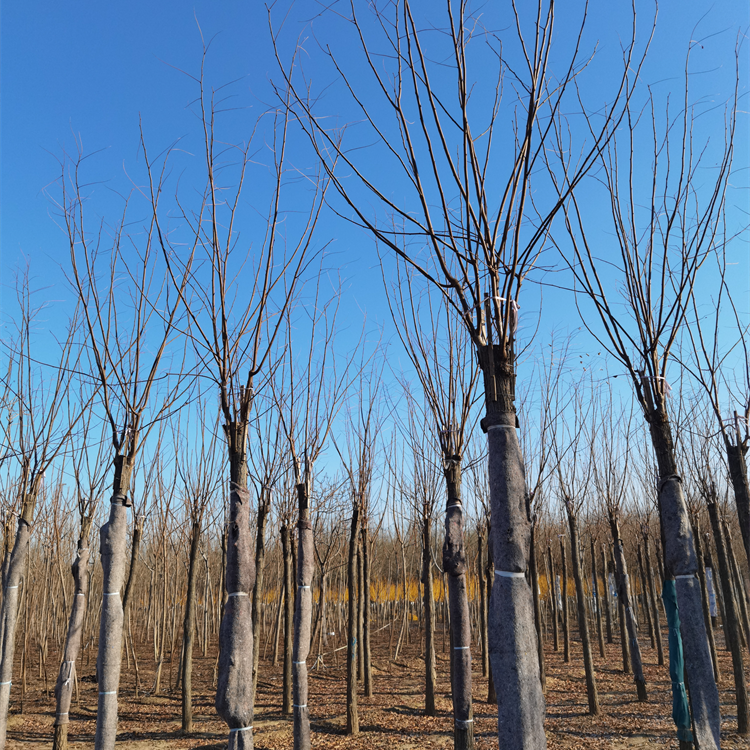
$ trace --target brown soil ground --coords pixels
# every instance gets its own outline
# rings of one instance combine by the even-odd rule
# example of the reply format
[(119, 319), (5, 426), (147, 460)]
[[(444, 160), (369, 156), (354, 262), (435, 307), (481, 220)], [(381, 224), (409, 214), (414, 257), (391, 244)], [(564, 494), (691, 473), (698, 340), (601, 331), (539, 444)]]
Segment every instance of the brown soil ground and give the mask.
[[(413, 642), (395, 663), (378, 656), (389, 651), (387, 637), (374, 639), (374, 697), (359, 697), (360, 735), (353, 737), (345, 735), (345, 692), (344, 651), (326, 657), (326, 668), (310, 671), (310, 699), (313, 747), (354, 750), (403, 750), (452, 747), (452, 727), (447, 656), (438, 627), (438, 717), (423, 716), (423, 661), (419, 657), (419, 645)], [(580, 642), (573, 641), (571, 663), (563, 665), (562, 656), (547, 645), (547, 733), (549, 750), (610, 748), (620, 750), (655, 747), (678, 748), (671, 719), (671, 699), (668, 669), (657, 665), (656, 653), (641, 639), (649, 694), (649, 703), (637, 703), (632, 677), (622, 673), (619, 640), (607, 646), (607, 659), (595, 658), (602, 714), (594, 718), (588, 715)], [(205, 658), (196, 653), (194, 673), (194, 734), (182, 736), (180, 692), (169, 692), (169, 664), (165, 665), (162, 695), (150, 695), (146, 690), (136, 699), (134, 670), (123, 661), (118, 748), (125, 750), (218, 749), (226, 747), (226, 727), (213, 710), (213, 677), (216, 649)], [(11, 750), (51, 747), (54, 704), (52, 689), (56, 675), (48, 674), (48, 693), (35, 659), (29, 669), (23, 702), (18, 683), (13, 688), (7, 747)], [(257, 750), (285, 750), (293, 748), (291, 721), (281, 717), (281, 666), (273, 668), (270, 662), (261, 662), (254, 735)], [(95, 652), (88, 652), (79, 662), (79, 700), (72, 703), (69, 736), (71, 750), (93, 747), (97, 690), (94, 675)], [(719, 634), (721, 674), (722, 746), (726, 750), (750, 748), (749, 739), (738, 737), (730, 657)], [(487, 679), (481, 676), (481, 662), (475, 653), (474, 712), (478, 750), (498, 748), (495, 707), (487, 703)], [(153, 651), (145, 646), (139, 654), (141, 685), (151, 688), (154, 676)], [(48, 663), (57, 664), (57, 654), (51, 653)]]

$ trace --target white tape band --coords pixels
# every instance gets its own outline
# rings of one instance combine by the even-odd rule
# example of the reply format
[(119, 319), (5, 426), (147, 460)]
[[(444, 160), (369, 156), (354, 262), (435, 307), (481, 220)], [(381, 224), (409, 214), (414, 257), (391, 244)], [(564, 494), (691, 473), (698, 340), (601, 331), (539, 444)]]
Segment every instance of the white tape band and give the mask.
[(300, 709), (307, 708), (307, 704), (300, 705), (294, 704), (293, 703), (293, 707), (296, 708)]
[(16, 589), (20, 587), (17, 585), (13, 585), (15, 586), (8, 586), (7, 585), (6, 590)]
[(117, 691), (108, 691), (104, 692), (99, 692), (99, 695), (116, 695), (117, 693)]
[(229, 729), (230, 734), (233, 733), (246, 731), (254, 729), (253, 728), (252, 724), (251, 726), (240, 728)]
[(294, 664), (306, 664), (306, 661), (293, 661)]
[(298, 589), (308, 589), (311, 587), (308, 585), (300, 585), (299, 584)]
[(102, 595), (106, 596), (110, 596), (119, 595), (120, 592), (118, 591), (114, 591), (116, 592), (106, 592)]
[(8, 681), (6, 682), (0, 682), (0, 686), (5, 685), (11, 685), (12, 683), (12, 681)]
[(513, 578), (525, 578), (525, 573), (521, 572), (513, 572), (509, 571), (495, 570), (495, 575), (497, 576)]
[(470, 648), (470, 646), (454, 646), (454, 650), (466, 650)]
[(488, 431), (495, 429), (516, 429), (515, 426), (511, 425), (499, 424), (495, 424), (488, 427)]
[(473, 723), (473, 719), (466, 720), (462, 720), (456, 719), (455, 724), (463, 725), (467, 725)]
[(228, 594), (228, 597), (243, 596), (248, 596), (248, 593), (244, 592), (234, 592)]
[(675, 576), (675, 579), (695, 579), (695, 574), (681, 574), (683, 575), (679, 575)]

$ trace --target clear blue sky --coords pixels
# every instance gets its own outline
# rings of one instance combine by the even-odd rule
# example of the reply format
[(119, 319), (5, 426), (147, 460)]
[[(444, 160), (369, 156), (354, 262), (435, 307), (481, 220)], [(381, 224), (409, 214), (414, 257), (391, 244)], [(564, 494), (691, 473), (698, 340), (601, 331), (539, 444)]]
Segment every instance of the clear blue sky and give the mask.
[[(29, 0), (2, 4), (0, 76), (0, 267), (4, 315), (11, 307), (12, 273), (28, 260), (37, 286), (50, 287), (46, 299), (70, 299), (57, 265), (67, 263), (66, 239), (55, 223), (47, 191), (60, 174), (57, 159), (80, 138), (86, 153), (98, 151), (93, 178), (101, 182), (100, 191), (127, 189), (127, 174), (137, 171), (139, 117), (154, 151), (183, 136), (188, 147), (199, 134), (199, 123), (187, 107), (196, 95), (195, 85), (175, 67), (196, 73), (202, 52), (198, 23), (206, 40), (212, 40), (208, 76), (214, 85), (234, 80), (231, 104), (241, 109), (228, 116), (230, 130), (241, 140), (254, 116), (273, 101), (267, 78), (278, 76), (269, 38), (266, 10), (262, 3), (233, 0), (187, 3), (182, 0), (57, 3)], [(721, 104), (730, 98), (734, 79), (733, 51), (737, 34), (749, 30), (747, 0), (715, 2), (662, 2), (656, 36), (643, 78), (660, 94), (673, 89), (677, 98), (682, 96), (682, 66), (690, 38), (705, 40), (693, 56), (693, 96)], [(365, 310), (370, 321), (385, 321), (377, 262), (369, 238), (329, 215), (320, 228), (321, 243), (335, 237), (336, 265), (341, 267), (351, 293), (351, 310)], [(340, 40), (341, 22), (331, 15), (321, 16), (322, 6), (308, 0), (290, 6), (282, 42), (287, 53), (299, 33), (304, 33), (310, 54), (304, 65), (319, 89), (333, 82), (324, 102), (328, 111), (337, 107), (339, 93), (329, 66), (322, 65), (312, 37), (335, 46)], [(589, 43), (599, 38), (603, 63), (596, 74), (605, 87), (618, 54), (618, 35), (627, 40), (627, 3), (595, 2), (590, 6)], [(740, 125), (735, 163), (739, 188), (748, 185), (748, 42), (743, 46)], [(502, 35), (511, 20), (498, 11), (500, 4), (484, 4), (485, 24)], [(549, 292), (543, 328), (564, 325), (560, 298)], [(654, 7), (648, 2), (638, 2), (641, 29), (645, 32)], [(731, 200), (740, 212), (748, 208), (747, 189), (734, 191)], [(564, 35), (574, 19), (560, 18), (557, 32)], [(352, 52), (340, 44), (337, 48), (344, 64)], [(739, 269), (747, 275), (747, 243)], [(274, 16), (279, 22), (286, 8), (276, 7)], [(303, 170), (304, 152), (294, 155)], [(344, 122), (351, 112), (342, 109), (340, 116)], [(570, 317), (570, 327), (578, 327), (577, 317)], [(422, 11), (434, 4), (423, 2)]]

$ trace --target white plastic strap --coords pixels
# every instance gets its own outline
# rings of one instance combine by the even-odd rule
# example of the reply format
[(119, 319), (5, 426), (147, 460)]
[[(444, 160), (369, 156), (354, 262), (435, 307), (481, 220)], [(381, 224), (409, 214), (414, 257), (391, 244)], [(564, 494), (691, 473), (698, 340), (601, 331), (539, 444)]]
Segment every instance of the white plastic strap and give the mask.
[(305, 664), (308, 662), (304, 661), (293, 661), (294, 664)]
[(114, 591), (116, 592), (104, 592), (103, 596), (110, 596), (119, 595), (120, 592), (118, 591)]
[(11, 685), (12, 683), (12, 681), (8, 681), (6, 682), (0, 682), (0, 686), (3, 685)]
[(7, 585), (6, 590), (10, 590), (19, 588), (19, 585), (15, 585), (13, 586), (8, 586)]
[(473, 723), (473, 719), (466, 720), (462, 720), (456, 719), (454, 723), (458, 725), (464, 726), (464, 727), (472, 723)]
[(229, 730), (230, 734), (232, 733), (248, 731), (253, 729), (253, 728), (252, 724), (251, 726), (240, 728), (234, 728)]
[(57, 712), (56, 715), (59, 716), (63, 716), (68, 715), (69, 712)]
[(462, 508), (463, 507), (461, 502), (456, 502), (447, 506), (446, 510), (456, 507)]
[(99, 692), (99, 695), (116, 695), (117, 693), (117, 691), (108, 691), (104, 692)]
[(293, 703), (293, 707), (296, 708), (300, 709), (307, 708), (307, 704), (300, 705), (294, 704)]
[(504, 571), (500, 570), (495, 570), (495, 575), (497, 576), (513, 578), (525, 578), (525, 573), (521, 572)]
[(78, 592), (77, 594), (76, 592), (76, 596), (84, 596), (86, 595), (82, 592)]
[(298, 589), (308, 589), (311, 587), (308, 585), (300, 585), (299, 584)]
[(239, 592), (228, 593), (228, 597), (243, 596), (248, 596), (248, 593), (239, 591)]
[(454, 650), (466, 650), (470, 648), (470, 646), (454, 646)]
[(515, 426), (511, 425), (501, 424), (496, 424), (488, 426), (488, 432), (489, 430), (498, 429), (508, 429), (510, 428), (515, 429)]
[(676, 574), (675, 579), (695, 579), (695, 574), (680, 574), (682, 575), (677, 575)]

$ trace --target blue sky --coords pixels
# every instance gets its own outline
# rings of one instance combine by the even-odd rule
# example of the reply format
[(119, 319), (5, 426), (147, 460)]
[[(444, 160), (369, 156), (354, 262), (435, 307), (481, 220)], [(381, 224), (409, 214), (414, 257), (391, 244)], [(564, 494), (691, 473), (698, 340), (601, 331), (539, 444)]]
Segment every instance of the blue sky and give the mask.
[[(103, 215), (116, 204), (115, 193), (129, 190), (129, 178), (139, 183), (139, 120), (152, 153), (182, 137), (186, 154), (177, 160), (175, 174), (189, 190), (200, 123), (188, 105), (196, 99), (195, 83), (178, 69), (196, 74), (200, 62), (201, 38), (212, 41), (206, 78), (215, 86), (231, 81), (229, 106), (238, 108), (224, 116), (228, 139), (242, 140), (255, 117), (274, 101), (268, 77), (279, 78), (270, 43), (266, 10), (262, 3), (232, 0), (187, 3), (180, 0), (55, 3), (27, 0), (21, 3), (4, 3), (0, 12), (2, 42), (0, 64), (0, 264), (3, 315), (12, 310), (13, 271), (28, 262), (36, 287), (46, 288), (42, 296), (63, 308), (71, 297), (57, 265), (67, 263), (67, 242), (55, 221), (50, 196), (54, 197), (61, 153), (73, 150), (79, 137), (85, 153), (97, 152), (90, 165), (91, 190)], [(711, 6), (695, 1), (662, 3), (652, 51), (644, 70), (644, 79), (660, 97), (672, 90), (678, 100), (682, 94), (682, 70), (688, 41), (702, 40), (692, 59), (691, 95), (707, 109), (712, 102), (719, 106), (731, 96), (734, 79), (733, 51), (737, 34), (749, 30), (747, 0), (726, 0)], [(326, 92), (321, 104), (327, 112), (336, 112), (342, 123), (354, 116), (329, 65), (325, 63), (317, 44), (332, 44), (342, 62), (356, 72), (361, 64), (346, 40), (345, 24), (333, 14), (321, 15), (322, 6), (309, 0), (273, 9), (277, 24), (288, 11), (281, 39), (282, 53), (289, 54), (300, 33), (306, 48), (304, 67), (318, 89)], [(374, 326), (386, 320), (377, 261), (370, 238), (328, 213), (319, 230), (319, 245), (332, 241), (332, 267), (341, 269), (350, 326), (358, 334), (363, 313)], [(616, 69), (620, 39), (627, 39), (628, 3), (595, 2), (591, 5), (587, 44), (599, 43), (599, 56), (587, 85), (589, 94), (607, 86)], [(748, 203), (748, 42), (742, 52), (740, 119), (735, 160), (736, 176), (730, 200), (741, 220)], [(547, 290), (541, 330), (580, 326), (569, 300), (552, 290)], [(502, 38), (510, 21), (499, 3), (478, 4), (485, 24)], [(738, 247), (738, 284), (742, 285), (749, 268), (746, 238)], [(639, 23), (645, 33), (654, 8), (648, 3), (638, 3)], [(301, 171), (308, 169), (304, 144), (298, 145), (291, 158)], [(561, 37), (573, 30), (575, 19), (565, 17), (557, 23)], [(522, 313), (532, 313), (539, 301), (529, 289)], [(381, 167), (374, 151), (369, 165), (376, 171)], [(414, 3), (422, 13), (433, 3)], [(533, 316), (525, 322), (531, 328), (536, 324)]]

